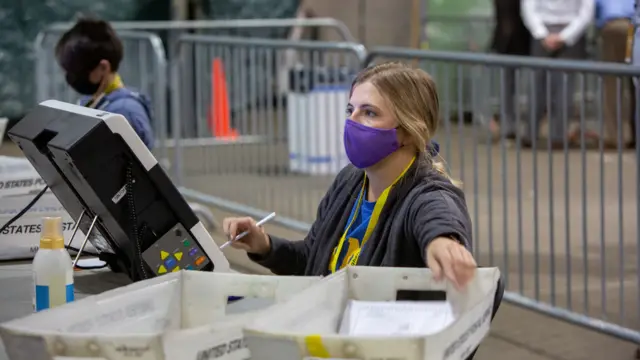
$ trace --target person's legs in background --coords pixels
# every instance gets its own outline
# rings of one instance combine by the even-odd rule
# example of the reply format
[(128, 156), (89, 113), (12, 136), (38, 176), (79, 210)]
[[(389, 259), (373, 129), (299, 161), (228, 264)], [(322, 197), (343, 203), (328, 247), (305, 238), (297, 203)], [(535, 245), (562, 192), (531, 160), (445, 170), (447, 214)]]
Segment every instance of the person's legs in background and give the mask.
[[(522, 18), (520, 0), (493, 0), (494, 8), (495, 24), (490, 47), (494, 53), (506, 55), (527, 56), (531, 55), (531, 35)], [(498, 82), (498, 86), (491, 89), (497, 91), (493, 96), (497, 95), (500, 102), (497, 108), (491, 108), (492, 117), (489, 123), (489, 128), (495, 141), (505, 138), (510, 139), (515, 138), (515, 132), (519, 130), (515, 115), (518, 110), (515, 87), (518, 71), (514, 68), (499, 68), (497, 72), (492, 71), (491, 79)]]
[[(603, 110), (604, 132), (602, 135), (605, 147), (610, 148), (618, 148), (618, 124), (623, 127), (621, 147), (624, 147), (629, 138), (629, 132), (628, 127), (623, 119), (630, 118), (628, 96), (625, 95), (625, 83), (624, 79), (614, 76), (605, 76), (603, 80)], [(601, 59), (608, 62), (625, 63), (627, 35), (630, 24), (629, 19), (615, 19), (605, 24), (601, 30)], [(622, 101), (618, 101), (620, 97)]]
[(501, 117), (504, 116), (504, 120), (500, 121), (501, 129), (501, 135), (509, 139), (514, 139), (517, 128), (516, 122), (515, 124), (517, 107), (516, 104), (517, 101), (516, 96), (515, 82), (516, 70), (515, 68), (506, 68), (501, 76), (503, 85), (501, 91), (504, 91), (504, 96), (501, 105)]
[[(549, 135), (554, 142), (558, 141), (561, 146), (564, 146), (565, 141), (575, 138), (575, 133), (580, 132), (580, 124), (575, 122), (574, 109), (574, 90), (575, 74), (568, 74), (558, 73), (553, 87), (557, 92), (552, 95), (554, 100), (553, 118), (549, 115)], [(565, 45), (555, 54), (557, 59), (576, 60), (584, 60), (587, 56), (587, 43), (586, 36), (582, 36), (577, 42), (570, 46)], [(550, 30), (556, 32), (560, 32), (565, 26), (550, 26)]]
[[(551, 148), (558, 149), (564, 147), (566, 141), (574, 136), (568, 132), (568, 126), (573, 116), (573, 103), (574, 97), (573, 78), (572, 74), (566, 74), (558, 72), (552, 72), (548, 74), (544, 71), (538, 71), (534, 88), (536, 100), (533, 122), (529, 128), (523, 140), (523, 146), (530, 146), (534, 138), (538, 136), (540, 122), (546, 111), (548, 126), (548, 136), (551, 141)], [(532, 47), (532, 56), (560, 59), (586, 59), (586, 38), (582, 37), (574, 45), (566, 45), (554, 52), (550, 52), (543, 46), (541, 41), (534, 41)], [(558, 33), (563, 29), (565, 25), (548, 25), (549, 32)], [(551, 82), (547, 93), (547, 80)]]
[(637, 98), (638, 94), (637, 85), (634, 79), (630, 78), (628, 82), (630, 90), (630, 95), (629, 118), (628, 116), (630, 127), (630, 140), (627, 147), (635, 149), (636, 145), (636, 131), (637, 123), (640, 119), (636, 119), (636, 114)]
[(516, 101), (515, 94), (516, 93), (515, 84), (516, 69), (512, 68), (501, 68), (497, 75), (499, 85), (497, 91), (500, 102), (497, 113), (492, 119), (490, 125), (490, 129), (493, 135), (495, 141), (502, 138), (511, 139), (515, 139), (515, 132), (517, 129), (515, 122)]
[[(543, 70), (537, 70), (532, 73), (532, 88), (525, 92), (531, 101), (529, 102), (530, 112), (525, 118), (527, 125), (524, 130), (524, 134), (522, 138), (522, 145), (530, 148), (535, 140), (538, 145), (535, 146), (539, 148), (539, 143), (537, 140), (539, 135), (541, 121), (545, 114), (547, 99), (547, 73)], [(550, 55), (542, 45), (541, 41), (533, 40), (531, 47), (531, 56), (548, 58)]]
[[(573, 94), (571, 84), (571, 75), (561, 72), (553, 71), (549, 73), (548, 80), (550, 83), (545, 103), (547, 104), (547, 125), (548, 131), (547, 136), (551, 143), (551, 148), (560, 148), (564, 146), (573, 101)], [(543, 146), (546, 147), (548, 141), (545, 141)]]

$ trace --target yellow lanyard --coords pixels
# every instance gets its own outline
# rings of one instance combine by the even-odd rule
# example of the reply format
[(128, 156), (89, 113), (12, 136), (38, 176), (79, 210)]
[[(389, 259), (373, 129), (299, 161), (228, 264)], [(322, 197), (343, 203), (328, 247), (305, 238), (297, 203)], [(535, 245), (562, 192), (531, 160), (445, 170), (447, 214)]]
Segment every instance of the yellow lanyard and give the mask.
[(124, 86), (123, 82), (119, 74), (116, 73), (113, 80), (107, 87), (104, 91), (104, 94), (108, 94)]
[(119, 74), (115, 74), (114, 78), (110, 84), (105, 88), (104, 92), (103, 92), (90, 101), (86, 106), (91, 108), (95, 108), (100, 102), (104, 96), (118, 89), (123, 87), (124, 85), (121, 78)]
[[(386, 188), (379, 197), (375, 205), (361, 243), (358, 250), (348, 259), (344, 259), (349, 265), (356, 265), (361, 251), (373, 232), (386, 202), (391, 189), (403, 177), (414, 162), (416, 158), (414, 157), (408, 165), (394, 181), (391, 185)], [(338, 270), (338, 259), (339, 259), (350, 229), (357, 217), (361, 205), (365, 195), (366, 187), (367, 183), (365, 174), (365, 178), (356, 203), (354, 212), (351, 220), (343, 234), (333, 255), (330, 267), (332, 274)]]

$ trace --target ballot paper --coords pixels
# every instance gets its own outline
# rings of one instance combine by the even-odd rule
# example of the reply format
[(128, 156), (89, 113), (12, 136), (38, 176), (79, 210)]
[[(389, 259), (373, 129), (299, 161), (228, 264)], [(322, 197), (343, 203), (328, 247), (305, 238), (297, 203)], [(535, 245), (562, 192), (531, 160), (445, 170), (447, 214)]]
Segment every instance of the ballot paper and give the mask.
[(97, 258), (85, 258), (83, 259), (79, 259), (77, 263), (78, 266), (85, 267), (96, 268), (106, 266), (105, 262)]
[(6, 128), (8, 123), (8, 119), (6, 118), (0, 118), (0, 146), (2, 146), (3, 141)]
[(340, 334), (355, 336), (411, 336), (416, 335), (421, 336), (433, 334), (442, 331), (455, 321), (455, 316), (450, 303), (446, 301), (397, 301), (393, 302), (371, 301), (361, 301), (351, 300), (348, 304), (339, 329)]

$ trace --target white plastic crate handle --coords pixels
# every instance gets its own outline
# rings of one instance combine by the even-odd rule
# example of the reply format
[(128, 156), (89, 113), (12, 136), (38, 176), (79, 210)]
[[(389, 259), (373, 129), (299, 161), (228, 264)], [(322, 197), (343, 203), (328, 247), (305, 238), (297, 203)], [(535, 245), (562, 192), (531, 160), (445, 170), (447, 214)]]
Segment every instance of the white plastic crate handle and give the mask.
[[(38, 336), (26, 335), (15, 333), (7, 334), (6, 331), (3, 335), (3, 339), (7, 354), (11, 360), (31, 360), (35, 359), (68, 360), (89, 360), (93, 359), (98, 360), (111, 360), (104, 357), (91, 355), (79, 357), (75, 356), (57, 356), (52, 354), (48, 349), (44, 337)], [(53, 342), (53, 348), (61, 347), (63, 343)]]
[(243, 274), (225, 273), (218, 273), (215, 278), (207, 277), (212, 282), (211, 286), (204, 289), (193, 286), (202, 282), (195, 280), (199, 277), (206, 277), (206, 274), (198, 272), (186, 272), (185, 277), (192, 279), (184, 282), (183, 291), (183, 299), (186, 299), (183, 308), (198, 309), (207, 309), (207, 316), (197, 315), (198, 311), (183, 313), (183, 323), (188, 327), (203, 325), (221, 318), (226, 314), (227, 302), (229, 297), (240, 297), (266, 299), (271, 299), (277, 302), (283, 301), (298, 293), (320, 279), (320, 277), (250, 275)]

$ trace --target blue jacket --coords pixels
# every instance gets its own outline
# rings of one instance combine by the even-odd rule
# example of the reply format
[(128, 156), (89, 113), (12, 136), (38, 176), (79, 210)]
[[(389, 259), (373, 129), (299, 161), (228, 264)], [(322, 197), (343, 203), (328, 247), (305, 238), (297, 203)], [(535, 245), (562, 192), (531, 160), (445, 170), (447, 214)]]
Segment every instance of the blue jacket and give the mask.
[(635, 5), (634, 0), (596, 0), (596, 26), (601, 29), (609, 20), (624, 18), (633, 19), (635, 12)]
[[(126, 118), (146, 146), (152, 150), (154, 143), (154, 137), (151, 124), (152, 118), (151, 104), (149, 98), (139, 93), (126, 88), (118, 88), (104, 96), (96, 108), (105, 111), (122, 115)], [(92, 98), (87, 96), (80, 99), (79, 104), (85, 104)]]

